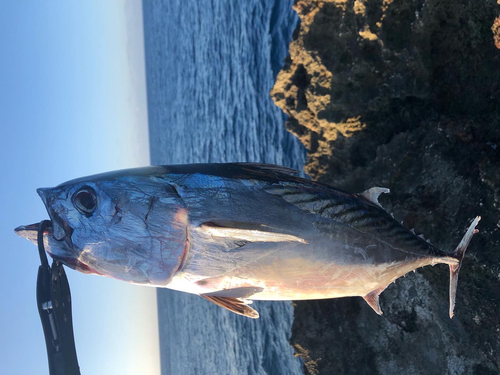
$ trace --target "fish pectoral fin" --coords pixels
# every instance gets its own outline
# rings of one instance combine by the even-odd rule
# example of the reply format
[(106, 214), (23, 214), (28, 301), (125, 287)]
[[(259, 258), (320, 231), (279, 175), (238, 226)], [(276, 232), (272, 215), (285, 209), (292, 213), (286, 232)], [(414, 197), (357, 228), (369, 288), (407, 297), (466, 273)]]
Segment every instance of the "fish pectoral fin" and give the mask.
[(383, 208), (379, 202), (378, 199), (381, 194), (386, 193), (390, 193), (390, 189), (386, 188), (377, 187), (373, 187), (371, 188), (366, 190), (360, 194), (361, 196), (380, 207)]
[(245, 316), (250, 318), (255, 319), (259, 318), (259, 313), (254, 309), (247, 305), (247, 302), (238, 298), (226, 297), (221, 297), (213, 295), (200, 295), (209, 301), (214, 303), (217, 305), (237, 314)]
[(362, 297), (368, 304), (378, 315), (382, 315), (383, 313), (380, 307), (379, 300), (379, 296), (387, 287), (388, 286), (386, 286), (375, 289), (375, 290)]
[(207, 233), (214, 237), (224, 238), (228, 238), (236, 240), (242, 240), (250, 242), (294, 242), (307, 243), (307, 241), (299, 237), (290, 234), (286, 234), (272, 231), (272, 229), (265, 226), (251, 223), (235, 222), (205, 222), (199, 226)]
[(253, 302), (246, 299), (255, 294), (263, 291), (263, 287), (257, 287), (251, 286), (249, 287), (242, 287), (222, 290), (200, 295), (204, 298), (213, 303), (237, 314), (249, 317), (255, 319), (259, 318), (258, 312), (247, 305)]

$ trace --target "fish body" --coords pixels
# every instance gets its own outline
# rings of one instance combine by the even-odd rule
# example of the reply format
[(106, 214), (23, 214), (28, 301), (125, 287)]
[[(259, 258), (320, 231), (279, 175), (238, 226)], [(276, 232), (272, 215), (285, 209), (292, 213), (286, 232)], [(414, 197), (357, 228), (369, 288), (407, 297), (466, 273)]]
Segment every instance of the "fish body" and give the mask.
[[(256, 311), (246, 305), (252, 300), (302, 300), (362, 296), (377, 313), (381, 314), (378, 296), (389, 284), (410, 271), (423, 266), (444, 263), (450, 266), (450, 317), (453, 311), (458, 273), (463, 255), (479, 219), (475, 219), (459, 247), (452, 253), (442, 251), (406, 229), (380, 207), (377, 196), (388, 189), (372, 188), (361, 194), (351, 194), (323, 184), (297, 177), (295, 170), (264, 164), (234, 163), (230, 164), (202, 164), (149, 167), (115, 172), (73, 180), (51, 189), (38, 189), (47, 209), (53, 225), (44, 238), (47, 251), (55, 258), (79, 271), (107, 276), (134, 283), (169, 288), (199, 295), (234, 312), (251, 317), (259, 317)], [(26, 226), (15, 229), (23, 236), (30, 237), (35, 226)]]

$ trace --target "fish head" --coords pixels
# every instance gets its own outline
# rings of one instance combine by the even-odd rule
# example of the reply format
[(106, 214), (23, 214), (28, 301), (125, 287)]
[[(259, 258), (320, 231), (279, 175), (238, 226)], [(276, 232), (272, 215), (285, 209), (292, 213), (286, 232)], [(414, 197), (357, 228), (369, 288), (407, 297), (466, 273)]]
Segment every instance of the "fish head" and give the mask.
[[(72, 268), (82, 272), (103, 275), (134, 283), (159, 286), (165, 286), (181, 266), (187, 251), (188, 239), (187, 211), (175, 190), (166, 182), (157, 178), (133, 176), (95, 180), (91, 177), (68, 182), (53, 188), (42, 188), (37, 190), (47, 210), (51, 223), (44, 235), (45, 249), (53, 258)], [(36, 243), (36, 225), (17, 227), (16, 233)]]

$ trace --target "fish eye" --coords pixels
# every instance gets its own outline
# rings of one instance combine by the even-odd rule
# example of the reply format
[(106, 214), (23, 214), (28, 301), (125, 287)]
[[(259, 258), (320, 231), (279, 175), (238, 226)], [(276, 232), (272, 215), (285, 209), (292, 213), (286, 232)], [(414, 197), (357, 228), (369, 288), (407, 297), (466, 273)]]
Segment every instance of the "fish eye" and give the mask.
[(97, 206), (97, 198), (95, 193), (93, 189), (89, 187), (84, 187), (74, 192), (72, 199), (73, 204), (78, 211), (83, 214), (88, 216), (92, 214), (95, 210)]

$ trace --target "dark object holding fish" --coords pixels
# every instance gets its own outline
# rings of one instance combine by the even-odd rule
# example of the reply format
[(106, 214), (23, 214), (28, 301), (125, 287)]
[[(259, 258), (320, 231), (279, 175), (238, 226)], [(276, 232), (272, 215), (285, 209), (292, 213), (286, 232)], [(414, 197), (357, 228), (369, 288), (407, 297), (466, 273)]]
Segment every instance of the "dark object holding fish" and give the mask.
[[(138, 284), (169, 288), (199, 295), (233, 312), (257, 319), (258, 313), (248, 305), (253, 300), (303, 300), (361, 296), (378, 314), (382, 314), (379, 304), (379, 295), (388, 285), (407, 273), (420, 267), (442, 263), (450, 266), (450, 303), (449, 316), (453, 316), (458, 275), (466, 249), (481, 217), (475, 218), (457, 248), (449, 253), (438, 249), (429, 242), (407, 230), (380, 206), (377, 196), (390, 190), (374, 187), (360, 194), (347, 193), (326, 185), (300, 178), (295, 170), (267, 164), (233, 163), (159, 166), (125, 170), (76, 179), (52, 188), (37, 190), (45, 204), (52, 223), (44, 232), (45, 249), (53, 258), (78, 271), (106, 276)], [(15, 228), (18, 234), (35, 242), (38, 224)]]
[(80, 375), (80, 373), (76, 351), (73, 332), (71, 304), (72, 304), (70, 290), (67, 278), (62, 264), (55, 259), (50, 267), (49, 265), (43, 244), (43, 234), (48, 225), (50, 225), (50, 221), (46, 220), (39, 223), (37, 234), (37, 242), (41, 264), (38, 270), (37, 283), (37, 305), (43, 328), (47, 351), (49, 370), (50, 375)]

